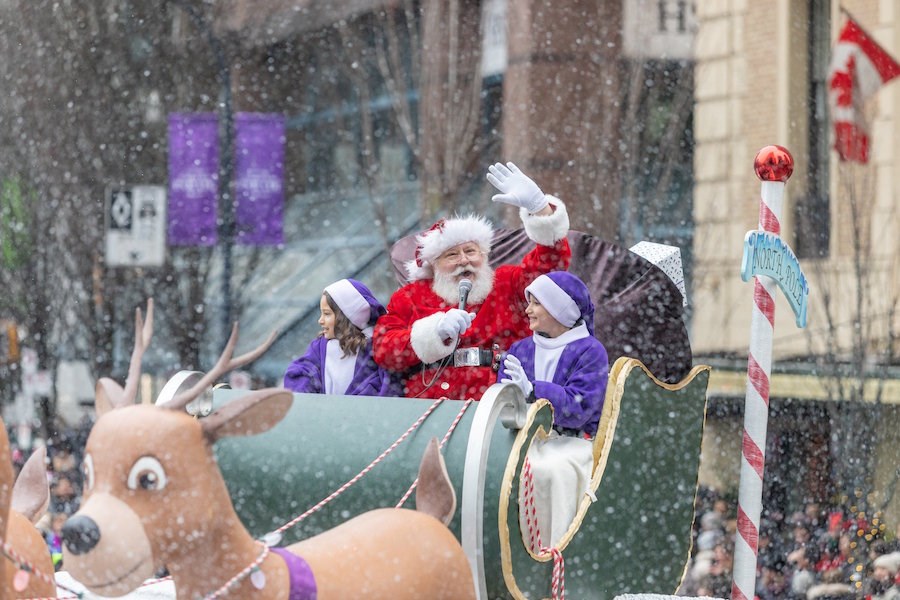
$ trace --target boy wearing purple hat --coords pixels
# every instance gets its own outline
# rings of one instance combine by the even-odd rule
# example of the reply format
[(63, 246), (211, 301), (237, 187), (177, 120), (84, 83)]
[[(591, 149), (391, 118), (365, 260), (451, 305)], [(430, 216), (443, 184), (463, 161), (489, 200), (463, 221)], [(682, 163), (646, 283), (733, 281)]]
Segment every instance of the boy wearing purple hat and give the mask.
[(343, 279), (325, 287), (320, 302), (320, 317), (318, 322), (322, 329), (318, 337), (311, 342), (305, 354), (292, 362), (287, 369), (284, 378), (284, 386), (296, 392), (347, 395), (383, 396), (399, 396), (403, 393), (399, 380), (388, 371), (376, 365), (372, 357), (372, 334), (374, 323), (385, 311), (384, 307), (364, 284), (353, 279)]
[[(533, 335), (512, 345), (498, 374), (498, 381), (518, 385), (530, 403), (537, 398), (546, 398), (554, 408), (554, 428), (545, 439), (535, 438), (528, 453), (533, 482), (536, 523), (543, 545), (553, 547), (565, 533), (574, 518), (581, 499), (588, 490), (593, 465), (592, 440), (596, 433), (604, 401), (608, 377), (608, 356), (603, 344), (594, 337), (594, 307), (587, 287), (576, 275), (560, 271), (542, 275), (524, 289), (528, 304), (526, 312)], [(527, 522), (523, 517), (523, 531), (529, 534)]]

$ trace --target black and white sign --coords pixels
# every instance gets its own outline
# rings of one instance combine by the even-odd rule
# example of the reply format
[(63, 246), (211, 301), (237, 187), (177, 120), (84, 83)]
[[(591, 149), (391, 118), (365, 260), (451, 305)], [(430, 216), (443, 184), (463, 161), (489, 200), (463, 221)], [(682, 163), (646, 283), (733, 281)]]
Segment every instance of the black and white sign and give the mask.
[(130, 232), (132, 225), (133, 204), (132, 193), (130, 189), (125, 190), (116, 190), (112, 191), (109, 205), (109, 229), (119, 231), (126, 231)]
[(165, 259), (166, 225), (166, 192), (164, 186), (139, 185), (122, 188), (112, 188), (107, 191), (106, 230), (106, 261), (108, 266), (163, 266)]

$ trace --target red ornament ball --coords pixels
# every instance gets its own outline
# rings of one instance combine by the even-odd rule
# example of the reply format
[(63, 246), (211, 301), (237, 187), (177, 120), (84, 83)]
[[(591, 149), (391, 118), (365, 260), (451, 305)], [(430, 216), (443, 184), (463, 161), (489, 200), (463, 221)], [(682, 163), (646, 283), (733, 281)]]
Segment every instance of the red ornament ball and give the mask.
[(794, 166), (793, 157), (787, 149), (781, 146), (775, 145), (769, 145), (761, 149), (757, 154), (754, 161), (754, 169), (758, 178), (764, 181), (777, 181), (786, 182), (792, 174)]

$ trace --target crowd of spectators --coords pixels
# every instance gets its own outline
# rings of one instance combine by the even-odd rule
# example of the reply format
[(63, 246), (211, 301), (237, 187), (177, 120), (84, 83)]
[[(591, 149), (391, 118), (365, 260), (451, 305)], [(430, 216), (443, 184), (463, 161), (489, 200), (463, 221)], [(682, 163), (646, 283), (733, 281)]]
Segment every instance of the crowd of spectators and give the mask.
[[(850, 514), (847, 507), (826, 507), (818, 502), (808, 501), (797, 511), (787, 516), (768, 510), (760, 520), (755, 598), (761, 600), (900, 600), (900, 525), (892, 530), (876, 517), (866, 517), (860, 513)], [(698, 498), (691, 559), (678, 595), (730, 598), (736, 530), (736, 506), (711, 489), (701, 489)]]
[[(56, 428), (57, 433), (50, 436), (45, 445), (47, 453), (47, 474), (50, 493), (50, 501), (47, 513), (38, 521), (37, 526), (43, 533), (51, 553), (55, 570), (62, 569), (62, 547), (61, 530), (67, 519), (79, 509), (83, 490), (82, 464), (84, 448), (91, 424), (88, 420), (76, 427)], [(15, 476), (27, 458), (24, 453), (13, 445), (11, 449)]]

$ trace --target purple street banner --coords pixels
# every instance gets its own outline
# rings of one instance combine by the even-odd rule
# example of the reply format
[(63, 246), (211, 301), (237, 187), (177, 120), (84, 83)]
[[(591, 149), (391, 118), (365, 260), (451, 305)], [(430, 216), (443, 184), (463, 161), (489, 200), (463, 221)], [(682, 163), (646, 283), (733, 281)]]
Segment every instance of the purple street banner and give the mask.
[(215, 113), (171, 113), (168, 120), (169, 148), (169, 161), (168, 244), (175, 246), (211, 246), (217, 244), (217, 212), (219, 155), (218, 136), (218, 122)]
[(285, 123), (282, 114), (237, 113), (235, 117), (236, 142), (235, 147), (236, 243), (248, 245), (278, 245), (283, 243), (283, 213), (284, 201), (283, 184), (285, 133)]

